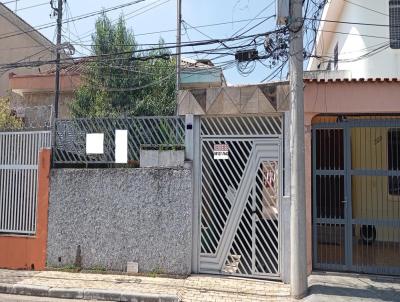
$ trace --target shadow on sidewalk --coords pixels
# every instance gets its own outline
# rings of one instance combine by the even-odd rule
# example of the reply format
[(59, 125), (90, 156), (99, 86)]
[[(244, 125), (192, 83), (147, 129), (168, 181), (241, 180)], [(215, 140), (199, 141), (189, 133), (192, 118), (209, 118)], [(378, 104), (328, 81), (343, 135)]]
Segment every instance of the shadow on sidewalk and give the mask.
[(321, 298), (320, 296), (329, 296), (330, 301), (334, 302), (336, 300), (335, 297), (339, 298), (342, 297), (353, 298), (355, 302), (358, 299), (367, 299), (381, 301), (400, 301), (400, 290), (395, 289), (391, 288), (378, 288), (374, 286), (369, 286), (362, 288), (352, 288), (343, 286), (327, 285), (315, 284), (317, 285), (311, 285), (309, 289), (309, 295), (304, 301), (314, 301), (313, 296), (317, 295)]

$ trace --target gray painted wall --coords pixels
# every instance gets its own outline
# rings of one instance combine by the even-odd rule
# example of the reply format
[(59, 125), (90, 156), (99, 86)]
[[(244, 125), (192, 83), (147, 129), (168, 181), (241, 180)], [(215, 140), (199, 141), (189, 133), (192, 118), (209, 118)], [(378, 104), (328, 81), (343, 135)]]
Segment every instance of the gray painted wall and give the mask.
[(51, 173), (49, 211), (47, 266), (64, 266), (74, 264), (78, 245), (81, 246), (82, 268), (102, 268), (121, 271), (125, 270), (127, 261), (139, 262), (139, 272), (158, 271), (177, 274), (188, 274), (191, 270), (192, 212), (192, 179), (191, 170), (162, 168), (146, 168), (142, 169), (53, 169)]

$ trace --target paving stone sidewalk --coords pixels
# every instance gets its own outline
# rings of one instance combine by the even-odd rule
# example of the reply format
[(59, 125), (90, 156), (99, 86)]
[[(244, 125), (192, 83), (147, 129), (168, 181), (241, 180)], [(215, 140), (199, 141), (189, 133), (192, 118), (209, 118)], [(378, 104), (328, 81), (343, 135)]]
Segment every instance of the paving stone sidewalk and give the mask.
[(313, 273), (309, 278), (309, 296), (302, 300), (305, 302), (386, 302), (393, 302), (400, 301), (400, 278), (381, 276), (368, 275), (350, 274), (328, 273), (324, 273)]
[(26, 294), (64, 298), (105, 300), (114, 301), (171, 301), (199, 301), (203, 302), (214, 301), (230, 302), (243, 301), (291, 301), (289, 286), (279, 282), (266, 281), (229, 277), (197, 275), (182, 279), (159, 277), (153, 277), (118, 275), (73, 273), (49, 271), (39, 272), (0, 270), (0, 292)]

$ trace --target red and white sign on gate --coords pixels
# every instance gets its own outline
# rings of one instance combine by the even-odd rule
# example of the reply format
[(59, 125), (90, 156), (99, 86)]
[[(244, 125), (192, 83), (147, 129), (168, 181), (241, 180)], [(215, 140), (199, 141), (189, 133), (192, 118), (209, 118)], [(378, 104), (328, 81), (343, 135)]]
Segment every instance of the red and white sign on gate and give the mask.
[(214, 159), (219, 160), (223, 159), (221, 160), (229, 159), (229, 148), (228, 144), (215, 144), (214, 147)]

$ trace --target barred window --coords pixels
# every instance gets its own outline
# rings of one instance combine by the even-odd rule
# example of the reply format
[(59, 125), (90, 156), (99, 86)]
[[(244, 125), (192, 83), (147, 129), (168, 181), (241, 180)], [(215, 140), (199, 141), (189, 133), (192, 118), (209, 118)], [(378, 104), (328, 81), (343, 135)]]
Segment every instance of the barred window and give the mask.
[(334, 70), (338, 70), (339, 52), (338, 54), (338, 43), (336, 43), (334, 50)]
[(400, 0), (390, 0), (389, 3), (389, 20), (390, 42), (390, 47), (393, 49), (400, 49)]
[[(400, 129), (397, 128), (393, 129), (389, 129), (387, 138), (388, 144), (387, 143), (388, 155), (388, 170), (391, 171), (396, 171), (396, 172), (400, 170)], [(389, 188), (389, 195), (400, 195), (400, 176), (389, 176), (388, 182)]]

